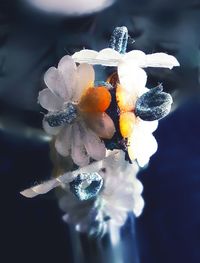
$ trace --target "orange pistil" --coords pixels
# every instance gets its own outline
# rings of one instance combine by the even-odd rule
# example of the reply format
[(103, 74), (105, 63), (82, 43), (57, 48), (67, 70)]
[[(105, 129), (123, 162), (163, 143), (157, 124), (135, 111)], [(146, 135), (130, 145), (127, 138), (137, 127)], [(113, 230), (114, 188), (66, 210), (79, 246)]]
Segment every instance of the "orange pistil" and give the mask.
[(136, 121), (136, 116), (134, 112), (135, 104), (135, 103), (137, 99), (133, 94), (129, 94), (119, 83), (118, 77), (117, 73), (113, 73), (108, 79), (107, 81), (111, 83), (116, 89), (116, 99), (120, 112), (119, 122), (120, 132), (123, 138), (128, 138), (132, 135)]
[(124, 112), (126, 113), (122, 113), (120, 116), (119, 122), (120, 126), (120, 130), (121, 134), (124, 138), (129, 138), (131, 135), (134, 129), (134, 126), (136, 121), (136, 117), (134, 113), (130, 112)]
[(85, 93), (81, 98), (80, 102), (78, 105), (80, 110), (84, 112), (94, 112), (92, 113), (99, 112), (105, 112), (109, 106), (111, 102), (111, 96), (109, 92), (106, 87), (102, 86), (98, 86), (100, 87), (96, 87), (88, 88)]
[(117, 84), (116, 94), (116, 98), (118, 105), (119, 108), (121, 112), (130, 112), (134, 110), (134, 98), (130, 95), (126, 93), (128, 92), (124, 90), (120, 85), (121, 84)]

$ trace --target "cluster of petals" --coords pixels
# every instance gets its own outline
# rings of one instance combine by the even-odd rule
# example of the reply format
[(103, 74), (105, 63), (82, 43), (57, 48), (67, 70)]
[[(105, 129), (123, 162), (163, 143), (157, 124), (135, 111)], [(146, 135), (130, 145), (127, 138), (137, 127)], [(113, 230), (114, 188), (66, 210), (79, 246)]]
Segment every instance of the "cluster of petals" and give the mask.
[(120, 122), (120, 128), (122, 133), (123, 126), (127, 126), (128, 134), (124, 135), (128, 140), (128, 151), (129, 157), (133, 160), (137, 159), (140, 166), (145, 166), (148, 162), (150, 157), (156, 152), (157, 148), (157, 143), (152, 133), (155, 131), (158, 125), (158, 121), (145, 121), (135, 115), (134, 111), (134, 107), (137, 99), (142, 95), (149, 90), (146, 86), (147, 76), (146, 72), (141, 68), (135, 66), (134, 62), (130, 61), (128, 62), (121, 62), (118, 66), (118, 73), (120, 85), (117, 89), (117, 93), (119, 108), (121, 109)]
[[(60, 207), (66, 214), (62, 217), (66, 222), (74, 225), (79, 232), (90, 232), (90, 228), (95, 225), (96, 220), (100, 224), (107, 224), (110, 222), (117, 226), (123, 226), (129, 213), (133, 213), (137, 216), (141, 215), (144, 205), (144, 201), (141, 195), (143, 188), (142, 184), (136, 177), (138, 170), (137, 164), (131, 164), (125, 161), (124, 154), (121, 150), (117, 155), (113, 155), (113, 158), (104, 158), (103, 163), (104, 171), (100, 172), (100, 173), (104, 180), (104, 185), (96, 200), (90, 200), (81, 202), (71, 193), (67, 187), (65, 188), (66, 192), (61, 198), (59, 203)], [(105, 218), (109, 218), (109, 220), (104, 221)]]
[(143, 94), (149, 90), (146, 87), (147, 75), (143, 68), (150, 67), (159, 67), (172, 69), (174, 67), (180, 64), (174, 56), (163, 53), (146, 54), (139, 50), (134, 50), (124, 54), (122, 54), (110, 48), (106, 48), (98, 52), (91, 50), (82, 50), (73, 54), (73, 59), (77, 62), (81, 63), (98, 64), (105, 66), (116, 66), (119, 80), (119, 85), (116, 92), (117, 99), (121, 114), (120, 118), (122, 123), (121, 128), (122, 133), (123, 133), (122, 129), (129, 130), (128, 134), (122, 137), (127, 137), (128, 141), (128, 152), (131, 159), (134, 160), (136, 159), (141, 167), (148, 163), (149, 159), (157, 150), (157, 142), (152, 134), (157, 127), (159, 121), (144, 121), (134, 115), (134, 107), (137, 99)]
[[(71, 124), (67, 124), (57, 127), (51, 127), (47, 121), (43, 121), (43, 126), (46, 132), (50, 135), (56, 135), (55, 144), (57, 152), (63, 156), (71, 156), (74, 162), (79, 166), (84, 166), (88, 164), (90, 160), (90, 157), (96, 160), (100, 160), (103, 159), (106, 153), (106, 149), (104, 144), (100, 138), (111, 138), (115, 131), (114, 123), (106, 113), (100, 111), (93, 114), (89, 113), (82, 113), (79, 111), (79, 117)], [(69, 56), (64, 56), (60, 61), (57, 68), (52, 67), (44, 74), (44, 80), (47, 87), (39, 93), (38, 101), (42, 107), (46, 109), (50, 114), (64, 110), (68, 102), (73, 103), (78, 110), (79, 106), (85, 98), (88, 89), (94, 88), (95, 73), (93, 67), (88, 64), (81, 64), (77, 67), (73, 59)]]

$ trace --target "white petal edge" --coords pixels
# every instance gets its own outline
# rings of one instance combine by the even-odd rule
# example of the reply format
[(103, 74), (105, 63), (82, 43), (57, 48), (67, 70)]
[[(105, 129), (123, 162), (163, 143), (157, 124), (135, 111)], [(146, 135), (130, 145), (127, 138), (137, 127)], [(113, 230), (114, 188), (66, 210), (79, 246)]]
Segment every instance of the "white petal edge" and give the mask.
[(50, 89), (46, 88), (39, 92), (38, 101), (41, 106), (45, 109), (49, 111), (57, 111), (61, 110), (64, 102), (64, 100), (53, 93), (52, 93)]
[(79, 101), (81, 96), (87, 88), (91, 85), (93, 86), (93, 85), (95, 78), (95, 72), (93, 66), (85, 63), (81, 64), (77, 67), (77, 78), (76, 89), (74, 90), (74, 94), (72, 98), (74, 102), (75, 101)]
[(171, 69), (176, 66), (180, 66), (179, 62), (178, 61), (174, 56), (163, 53), (153, 53), (155, 54), (150, 54), (146, 55), (146, 67), (158, 67), (167, 68)]
[(82, 167), (88, 164), (89, 162), (89, 157), (86, 151), (85, 147), (83, 143), (81, 131), (80, 124), (76, 123), (74, 123), (72, 129), (72, 136), (71, 153), (72, 158), (75, 164), (76, 164), (81, 167)]
[(61, 73), (62, 74), (65, 85), (66, 92), (65, 96), (65, 100), (71, 100), (71, 99), (73, 95), (76, 90), (77, 74), (77, 69), (76, 64), (71, 56), (67, 55), (60, 59), (58, 66), (58, 69)]
[(48, 123), (48, 122), (43, 120), (43, 128), (47, 134), (51, 135), (52, 136), (57, 135), (60, 131), (62, 128), (63, 127), (51, 127)]
[(53, 93), (58, 96), (64, 100), (65, 100), (70, 97), (70, 93), (69, 92), (66, 88), (65, 82), (62, 74), (57, 68), (53, 67), (52, 67), (47, 70), (47, 71), (44, 75), (44, 81), (46, 85), (52, 92)]
[(87, 152), (89, 156), (93, 158), (95, 160), (100, 160), (104, 159), (104, 158), (106, 154), (106, 149), (104, 143), (100, 139), (94, 132), (83, 125), (82, 124), (83, 134), (83, 142)]
[(66, 125), (64, 128), (63, 126), (59, 134), (57, 135), (55, 143), (55, 147), (57, 152), (62, 156), (68, 156), (70, 153), (71, 146), (72, 134), (72, 126), (70, 125)]
[(87, 63), (92, 64), (93, 60), (97, 57), (98, 53), (97, 51), (86, 49), (84, 49), (80, 51), (73, 54), (72, 57), (73, 58), (75, 62), (80, 63)]

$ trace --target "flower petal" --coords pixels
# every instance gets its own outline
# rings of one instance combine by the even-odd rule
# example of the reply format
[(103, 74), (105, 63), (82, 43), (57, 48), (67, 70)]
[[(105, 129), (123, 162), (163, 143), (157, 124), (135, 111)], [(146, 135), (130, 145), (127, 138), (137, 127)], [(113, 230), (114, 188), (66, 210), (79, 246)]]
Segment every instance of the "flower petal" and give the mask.
[(72, 57), (73, 58), (75, 62), (80, 63), (86, 63), (93, 64), (95, 58), (97, 57), (98, 53), (97, 51), (87, 49), (83, 49), (85, 50), (82, 50), (73, 54)]
[(57, 135), (60, 131), (62, 128), (63, 127), (51, 127), (48, 123), (48, 122), (43, 120), (43, 128), (47, 134), (52, 135)]
[(144, 121), (138, 118), (137, 123), (137, 129), (140, 129), (140, 133), (148, 132), (146, 133), (152, 133), (156, 130), (158, 126), (158, 122), (157, 120), (153, 121)]
[(93, 131), (89, 129), (84, 125), (82, 125), (83, 135), (83, 142), (87, 152), (89, 156), (96, 160), (101, 160), (105, 157), (106, 153), (106, 149), (104, 144), (100, 139)]
[(39, 92), (38, 101), (42, 107), (49, 111), (57, 111), (61, 110), (64, 100), (61, 98), (57, 96), (53, 93), (47, 88)]
[(74, 123), (72, 127), (72, 134), (73, 134), (72, 138), (71, 151), (71, 155), (74, 162), (76, 164), (82, 167), (83, 166), (87, 165), (89, 162), (89, 157), (86, 151), (85, 147), (83, 143), (82, 136), (80, 128), (80, 126), (78, 123)]
[(124, 58), (122, 59), (126, 60), (128, 59), (129, 61), (129, 59), (134, 61), (134, 63), (140, 67), (145, 67), (146, 63), (146, 54), (143, 52), (139, 50), (133, 50), (125, 54)]
[(139, 93), (141, 91), (139, 90), (144, 88), (146, 84), (147, 80), (147, 76), (146, 72), (142, 69), (135, 65), (134, 61), (129, 61), (131, 60), (127, 61), (124, 61), (119, 63), (118, 70), (118, 74), (121, 86), (124, 89), (128, 92), (133, 96), (137, 96)]
[(78, 102), (81, 96), (86, 90), (87, 88), (92, 87), (93, 87), (95, 78), (95, 73), (93, 68), (94, 67), (88, 64), (82, 63), (84, 64), (80, 64), (77, 69), (77, 81), (76, 88), (74, 91), (73, 100)]
[(141, 167), (145, 166), (149, 161), (150, 157), (157, 151), (157, 143), (154, 137), (151, 133), (146, 133), (140, 134), (140, 133), (135, 131), (131, 137), (129, 139), (129, 145), (128, 150), (129, 156), (132, 160), (137, 159), (138, 162)]
[(62, 156), (67, 156), (71, 153), (70, 152), (72, 137), (72, 126), (70, 125), (66, 125), (66, 126), (62, 128), (56, 139), (55, 143), (55, 147), (58, 153)]
[(44, 81), (47, 86), (52, 92), (53, 93), (64, 100), (67, 100), (70, 96), (69, 92), (66, 87), (64, 79), (62, 74), (59, 70), (54, 67), (52, 67), (48, 69), (44, 76)]
[(115, 132), (115, 128), (114, 123), (107, 113), (96, 113), (94, 114), (87, 114), (86, 119), (86, 121), (89, 127), (101, 138), (107, 139), (111, 139), (113, 136)]
[(77, 68), (75, 63), (72, 57), (68, 55), (65, 55), (60, 61), (58, 65), (58, 69), (61, 73), (63, 77), (65, 85), (65, 95), (64, 93), (65, 99), (71, 99), (73, 95), (76, 91), (77, 79)]
[(121, 113), (119, 120), (120, 132), (123, 138), (129, 138), (132, 133), (133, 132), (136, 120), (136, 117), (134, 113), (132, 112), (123, 112), (125, 113)]
[(102, 49), (98, 54), (96, 58), (99, 62), (98, 64), (104, 65), (107, 66), (117, 66), (117, 65), (122, 58), (122, 55), (118, 52), (115, 50), (111, 48), (104, 48), (106, 49)]
[(136, 96), (132, 96), (131, 94), (121, 87), (121, 85), (117, 85), (116, 94), (116, 98), (118, 106), (120, 110), (120, 111), (125, 112), (134, 110), (135, 106), (135, 105), (137, 98)]
[(95, 65), (96, 64), (107, 66), (117, 66), (119, 62), (123, 57), (120, 53), (115, 50), (110, 48), (105, 48), (107, 49), (100, 50), (99, 52), (91, 50), (87, 50), (87, 49), (74, 53), (72, 57), (73, 58), (75, 62), (82, 63), (86, 63)]
[(144, 201), (143, 199), (139, 194), (136, 198), (135, 196), (135, 201), (133, 211), (136, 217), (139, 217), (141, 214), (143, 210), (144, 206)]
[(146, 67), (159, 67), (172, 69), (175, 66), (180, 66), (179, 62), (177, 60), (174, 56), (163, 53), (156, 53), (152, 54), (146, 55)]

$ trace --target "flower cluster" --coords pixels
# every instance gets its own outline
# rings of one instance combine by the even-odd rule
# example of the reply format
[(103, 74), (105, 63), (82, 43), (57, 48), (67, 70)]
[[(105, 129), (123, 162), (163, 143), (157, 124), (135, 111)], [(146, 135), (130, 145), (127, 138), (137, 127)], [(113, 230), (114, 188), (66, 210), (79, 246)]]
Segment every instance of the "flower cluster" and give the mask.
[[(179, 66), (178, 61), (172, 56), (162, 53), (151, 54), (147, 55), (141, 51), (135, 50), (126, 53), (128, 32), (126, 27), (115, 28), (109, 48), (104, 49), (99, 52), (91, 50), (84, 50), (77, 52), (71, 56), (64, 56), (59, 62), (57, 68), (52, 67), (44, 74), (44, 80), (47, 87), (39, 93), (38, 101), (42, 107), (48, 111), (44, 116), (43, 125), (46, 132), (54, 137), (56, 152), (63, 157), (70, 157), (78, 167), (75, 171), (71, 171), (44, 183), (21, 192), (25, 197), (33, 197), (39, 194), (43, 194), (58, 186), (64, 186), (64, 195), (60, 200), (60, 206), (65, 213), (64, 220), (75, 225), (77, 230), (91, 234), (104, 232), (107, 227), (107, 222), (110, 221), (119, 226), (125, 223), (128, 213), (133, 212), (137, 217), (141, 214), (144, 204), (142, 197), (142, 185), (136, 178), (137, 166), (134, 160), (141, 166), (147, 165), (150, 157), (157, 151), (157, 143), (153, 134), (158, 125), (158, 120), (166, 116), (171, 109), (172, 99), (170, 95), (164, 92), (161, 85), (150, 90), (146, 87), (147, 75), (143, 68), (150, 67), (162, 67), (171, 69), (175, 66)], [(105, 80), (95, 81), (95, 72), (93, 66), (98, 64), (104, 66), (111, 66), (117, 69)]]
[(103, 160), (99, 174), (103, 177), (104, 184), (98, 196), (94, 199), (88, 200), (81, 202), (72, 194), (68, 185), (65, 186), (65, 192), (59, 203), (60, 207), (65, 213), (63, 219), (68, 223), (73, 224), (78, 231), (82, 232), (86, 232), (92, 235), (100, 235), (107, 229), (109, 221), (115, 225), (122, 226), (125, 222), (129, 212), (134, 212), (135, 216), (139, 216), (143, 210), (144, 202), (141, 195), (143, 187), (139, 180), (136, 177), (138, 169), (137, 165), (126, 162), (124, 158), (124, 153), (121, 151), (113, 154)]
[(109, 106), (111, 98), (108, 90), (104, 87), (100, 87), (94, 88), (95, 73), (93, 67), (88, 64), (82, 64), (77, 67), (71, 56), (65, 56), (60, 61), (57, 68), (51, 67), (44, 76), (44, 80), (48, 88), (45, 89), (40, 92), (38, 100), (42, 107), (50, 112), (45, 116), (43, 123), (44, 129), (48, 134), (56, 136), (55, 147), (58, 153), (63, 156), (71, 155), (72, 158), (75, 164), (79, 166), (84, 166), (88, 164), (91, 158), (99, 161), (105, 157), (106, 149), (103, 142), (100, 138), (112, 138), (115, 131), (114, 123), (111, 119), (105, 112)]

